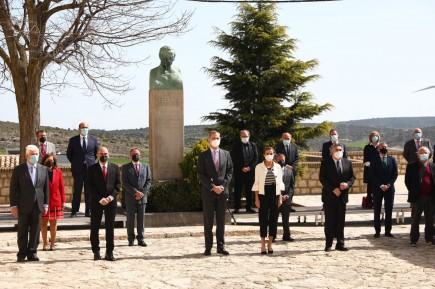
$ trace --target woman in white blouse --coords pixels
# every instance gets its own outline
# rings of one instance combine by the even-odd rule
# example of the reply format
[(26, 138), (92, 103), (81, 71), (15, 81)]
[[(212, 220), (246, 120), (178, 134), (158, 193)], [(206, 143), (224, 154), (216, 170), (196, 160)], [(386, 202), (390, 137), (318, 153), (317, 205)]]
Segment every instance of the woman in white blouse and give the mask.
[[(274, 149), (271, 147), (266, 147), (263, 152), (264, 160), (263, 162), (258, 164), (255, 169), (255, 180), (252, 189), (255, 193), (255, 204), (259, 209), (260, 236), (261, 238), (261, 254), (273, 254), (272, 244), (273, 240), (277, 233), (277, 224), (276, 215), (278, 212), (278, 207), (280, 207), (282, 203), (281, 191), (285, 189), (282, 176), (281, 166), (273, 161), (274, 153)], [(265, 239), (268, 236), (267, 252), (266, 250)], [(269, 235), (267, 231), (269, 227)]]

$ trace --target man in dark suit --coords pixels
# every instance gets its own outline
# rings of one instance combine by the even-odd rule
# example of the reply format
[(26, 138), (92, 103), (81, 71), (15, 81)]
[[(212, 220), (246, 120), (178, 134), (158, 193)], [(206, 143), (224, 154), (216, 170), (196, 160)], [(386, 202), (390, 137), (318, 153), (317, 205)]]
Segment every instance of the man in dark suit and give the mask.
[(139, 246), (148, 246), (144, 240), (144, 224), (145, 212), (147, 201), (147, 195), (151, 185), (151, 174), (150, 167), (146, 164), (140, 162), (140, 152), (138, 148), (132, 148), (130, 151), (131, 162), (122, 166), (122, 183), (125, 200), (127, 217), (127, 225), (128, 245), (133, 246), (135, 237), (134, 228), (135, 215), (137, 222), (137, 234), (136, 238)]
[[(276, 146), (275, 150), (276, 154), (284, 154), (285, 156), (285, 160), (286, 168), (292, 171), (294, 180), (295, 180), (296, 180), (297, 172), (297, 167), (299, 160), (299, 154), (297, 145), (291, 142), (292, 137), (290, 133), (286, 132), (282, 134), (282, 142), (278, 143)], [(295, 181), (294, 181), (292, 185), (292, 189), (294, 192), (295, 188)], [(294, 212), (295, 210), (291, 208), (291, 212)]]
[(90, 195), (92, 212), (91, 219), (91, 230), (90, 239), (94, 256), (94, 260), (101, 260), (99, 242), (99, 230), (103, 213), (105, 217), (106, 243), (106, 250), (105, 259), (109, 261), (115, 261), (115, 257), (113, 256), (114, 244), (114, 225), (117, 203), (117, 196), (120, 190), (120, 180), (119, 167), (116, 165), (108, 162), (109, 157), (109, 153), (107, 148), (103, 146), (98, 149), (97, 156), (99, 162), (89, 167), (88, 172), (88, 183)]
[[(331, 140), (322, 144), (322, 160), (329, 158), (331, 156), (331, 152), (330, 150), (332, 145), (335, 144), (339, 143), (338, 138), (338, 133), (336, 129), (331, 129), (329, 133), (330, 139)], [(343, 150), (343, 158), (347, 158), (346, 148), (344, 144), (342, 144)]]
[(249, 140), (250, 134), (248, 130), (242, 130), (240, 133), (240, 140), (232, 147), (231, 156), (234, 167), (234, 213), (239, 213), (241, 206), (241, 194), (243, 190), (244, 192), (246, 200), (246, 213), (256, 213), (252, 208), (252, 187), (254, 180), (255, 167), (258, 163), (258, 153), (256, 144)]
[(347, 251), (344, 242), (344, 231), (346, 204), (348, 201), (348, 192), (354, 182), (355, 178), (351, 162), (348, 160), (343, 158), (343, 148), (341, 144), (334, 144), (331, 149), (331, 158), (322, 161), (320, 168), (319, 179), (323, 187), (322, 190), (322, 199), (325, 216), (325, 236), (326, 240), (325, 251), (327, 252), (331, 251), (334, 235), (337, 239), (336, 250), (343, 251)]
[(407, 164), (405, 178), (405, 184), (408, 190), (408, 200), (411, 204), (413, 213), (412, 216), (410, 238), (411, 236), (411, 244), (414, 248), (420, 237), (419, 226), (422, 212), (424, 212), (425, 224), (425, 240), (431, 246), (434, 242), (433, 238), (434, 234), (433, 223), (433, 218), (435, 195), (435, 165), (429, 162), (430, 150), (426, 147), (422, 147), (418, 150), (417, 155), (419, 161)]
[(406, 142), (404, 146), (403, 152), (403, 156), (407, 161), (409, 163), (417, 162), (419, 161), (417, 157), (417, 152), (420, 147), (425, 147), (429, 149), (430, 150), (430, 154), (429, 158), (432, 154), (432, 147), (429, 140), (427, 139), (423, 139), (422, 136), (422, 130), (419, 128), (415, 128), (414, 133), (413, 131), (414, 138)]
[(385, 218), (385, 237), (395, 237), (391, 234), (392, 224), (392, 213), (394, 201), (395, 189), (394, 184), (398, 176), (398, 172), (397, 163), (395, 159), (387, 154), (388, 152), (388, 148), (387, 143), (381, 142), (377, 147), (379, 154), (372, 158), (370, 162), (370, 171), (372, 180), (373, 192), (374, 222), (375, 233), (374, 237), (379, 239), (381, 228), (380, 216), (382, 207), (382, 201), (384, 198)]
[(226, 204), (228, 197), (228, 186), (231, 180), (233, 172), (233, 165), (229, 152), (219, 148), (220, 142), (220, 133), (216, 131), (210, 131), (208, 139), (210, 149), (205, 151), (200, 154), (198, 160), (197, 171), (202, 187), (202, 194), (204, 221), (205, 250), (204, 255), (208, 256), (211, 255), (211, 249), (213, 245), (213, 233), (212, 233), (215, 211), (216, 213), (216, 228), (217, 254), (229, 255), (228, 251), (224, 247), (225, 216)]
[(67, 157), (71, 164), (71, 169), (74, 182), (72, 204), (72, 208), (70, 217), (76, 217), (80, 208), (81, 198), (81, 193), (84, 186), (85, 198), (85, 217), (91, 217), (90, 206), (90, 197), (88, 188), (87, 171), (89, 167), (95, 163), (95, 159), (98, 149), (97, 139), (88, 135), (89, 127), (86, 122), (79, 123), (79, 135), (70, 138), (67, 150)]
[(18, 246), (19, 250), (17, 256), (17, 262), (24, 262), (26, 257), (30, 261), (39, 261), (37, 254), (37, 250), (39, 243), (40, 227), (40, 223), (42, 212), (47, 213), (48, 209), (49, 195), (49, 177), (46, 168), (38, 163), (39, 155), (38, 147), (34, 145), (28, 145), (26, 148), (26, 162), (15, 167), (13, 171), (10, 186), (10, 209), (13, 216), (18, 218)]

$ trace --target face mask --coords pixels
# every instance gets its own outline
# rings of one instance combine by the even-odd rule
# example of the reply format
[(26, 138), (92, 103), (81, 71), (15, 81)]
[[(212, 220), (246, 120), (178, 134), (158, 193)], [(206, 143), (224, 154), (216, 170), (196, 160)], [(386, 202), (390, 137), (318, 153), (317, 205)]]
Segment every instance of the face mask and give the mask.
[(429, 158), (429, 154), (423, 153), (421, 154), (420, 155), (420, 160), (423, 161), (427, 161)]
[(82, 135), (87, 136), (89, 131), (90, 130), (86, 128), (82, 128), (80, 131), (80, 132)]
[(45, 143), (46, 141), (46, 137), (42, 137), (39, 139), (40, 143)]
[(283, 140), (283, 143), (285, 146), (290, 145), (290, 140)]
[(380, 139), (376, 136), (373, 136), (372, 138), (372, 142), (376, 142)]
[(245, 144), (249, 142), (249, 137), (244, 137), (246, 138), (241, 138), (242, 143), (244, 143)]
[(274, 156), (272, 155), (266, 155), (265, 158), (267, 161), (272, 161)]
[(415, 133), (415, 139), (419, 140), (422, 136), (422, 134), (420, 133)]
[(29, 161), (30, 163), (34, 164), (38, 162), (39, 157), (38, 153), (37, 155), (31, 155)]
[(108, 156), (104, 155), (103, 155), (99, 157), (99, 160), (104, 163), (107, 162), (108, 158)]
[(45, 164), (45, 166), (50, 168), (51, 167), (53, 166), (53, 162), (51, 161), (47, 161)]
[(134, 154), (132, 157), (132, 160), (136, 162), (139, 161), (140, 158), (138, 154)]
[(331, 137), (331, 141), (334, 142), (336, 142), (338, 140), (338, 136), (336, 135), (332, 135)]
[(380, 151), (380, 153), (385, 154), (387, 154), (388, 150), (387, 148), (381, 148)]
[(336, 151), (338, 152), (334, 152), (334, 158), (339, 160), (340, 159), (343, 157), (343, 152), (341, 151)]
[(281, 165), (279, 166), (284, 167), (285, 166), (285, 162), (282, 161), (278, 163)]
[(220, 143), (220, 140), (212, 140), (211, 143), (213, 147), (219, 147)]

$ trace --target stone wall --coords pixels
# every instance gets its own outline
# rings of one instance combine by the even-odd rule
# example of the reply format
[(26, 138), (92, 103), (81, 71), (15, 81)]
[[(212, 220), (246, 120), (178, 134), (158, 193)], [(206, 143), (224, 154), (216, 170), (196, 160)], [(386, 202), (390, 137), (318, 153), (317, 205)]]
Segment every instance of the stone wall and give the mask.
[[(295, 195), (312, 195), (321, 194), (322, 187), (319, 178), (320, 159), (321, 153), (319, 152), (303, 152), (306, 162), (300, 162), (300, 166), (306, 167), (304, 176), (297, 180)], [(363, 173), (362, 152), (349, 152), (349, 157), (353, 163), (353, 167), (356, 178), (355, 182), (350, 192), (353, 193), (366, 193), (366, 186), (363, 182)], [(13, 168), (0, 168), (0, 204), (9, 204), (9, 193), (10, 181)], [(67, 202), (71, 202), (72, 196), (72, 191), (73, 183), (72, 174), (69, 167), (61, 167), (65, 183), (66, 198)], [(391, 154), (398, 160), (399, 174), (404, 174), (406, 169), (406, 160), (403, 159), (402, 152), (392, 152)], [(82, 202), (84, 202), (84, 194), (82, 194)], [(119, 200), (121, 196), (119, 193)]]

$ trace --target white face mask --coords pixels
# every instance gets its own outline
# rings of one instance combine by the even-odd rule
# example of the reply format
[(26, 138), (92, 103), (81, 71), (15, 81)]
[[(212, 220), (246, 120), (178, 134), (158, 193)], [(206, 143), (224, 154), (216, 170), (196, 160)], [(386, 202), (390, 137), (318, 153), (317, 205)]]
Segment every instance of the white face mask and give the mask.
[(213, 147), (219, 147), (220, 143), (220, 140), (212, 140), (211, 143)]
[(332, 135), (331, 137), (331, 141), (334, 142), (336, 142), (338, 139), (338, 135)]
[(242, 143), (246, 144), (247, 143), (249, 142), (249, 137), (242, 137), (241, 139)]
[(267, 161), (272, 161), (274, 156), (272, 155), (266, 155), (265, 158)]
[(343, 156), (343, 152), (341, 151), (336, 151), (338, 152), (334, 152), (334, 158), (340, 160)]

